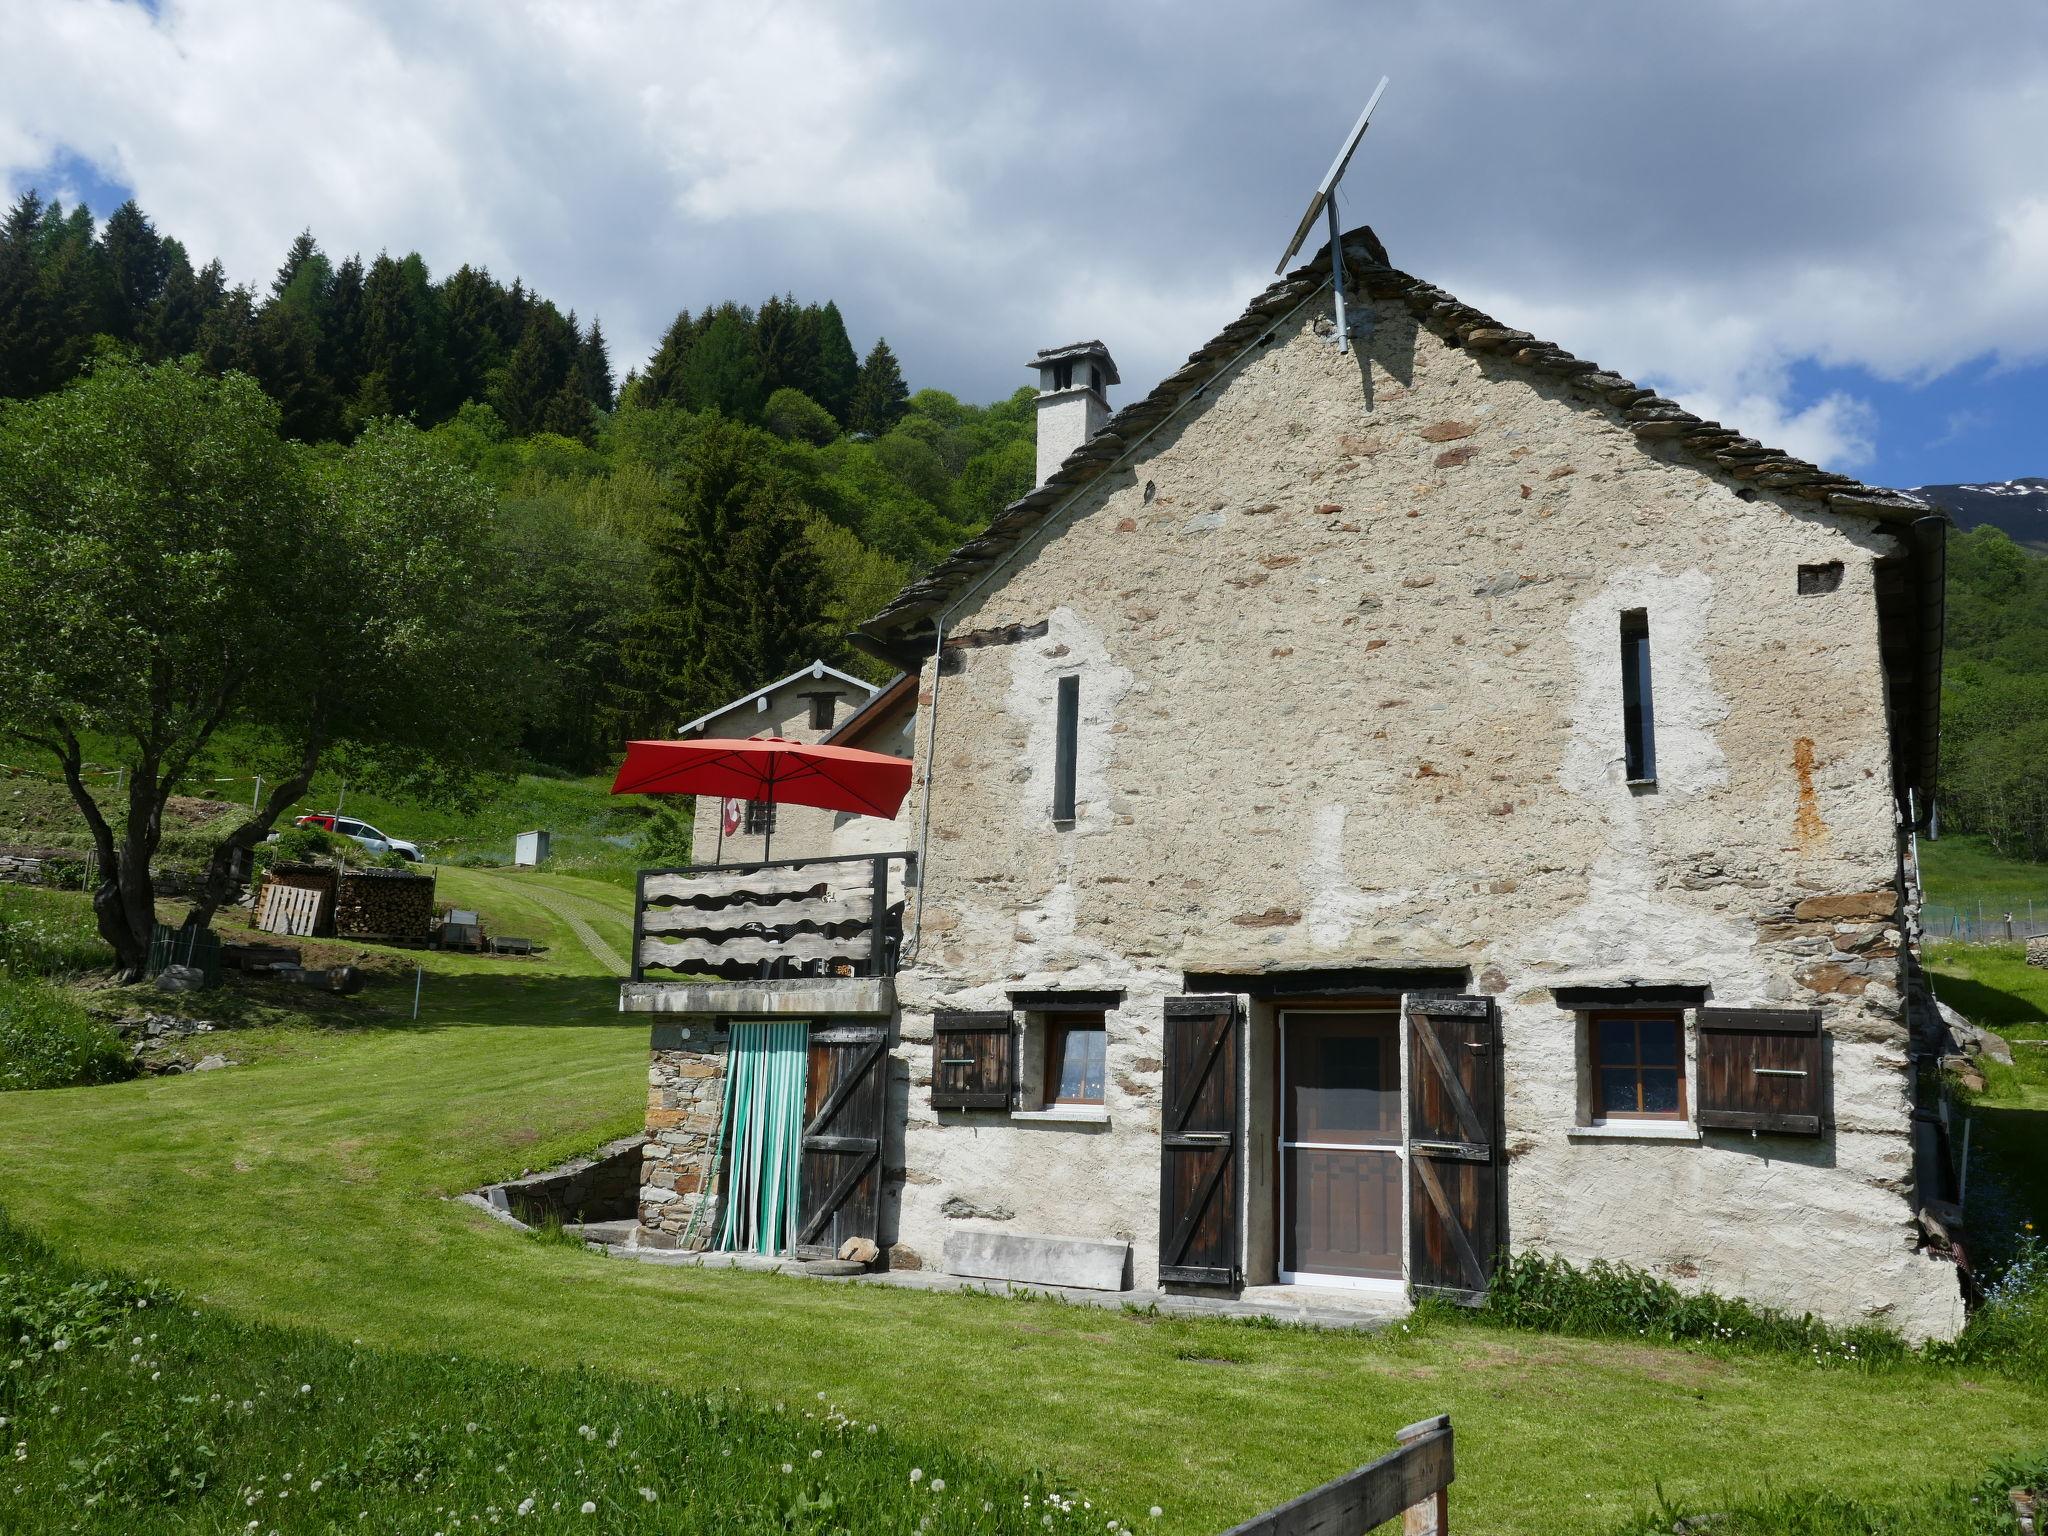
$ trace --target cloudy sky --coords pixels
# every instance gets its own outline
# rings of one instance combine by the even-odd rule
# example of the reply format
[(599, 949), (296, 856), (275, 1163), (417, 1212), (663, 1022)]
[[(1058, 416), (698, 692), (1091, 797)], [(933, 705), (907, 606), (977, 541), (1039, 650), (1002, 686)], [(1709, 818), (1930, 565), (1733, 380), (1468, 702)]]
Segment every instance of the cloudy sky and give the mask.
[(1009, 392), (1036, 346), (1099, 335), (1113, 348), (1132, 399), (1229, 319), (1268, 275), (1311, 189), (1379, 74), (1394, 81), (1345, 187), (1345, 222), (1374, 225), (1400, 267), (1760, 437), (1874, 481), (1897, 484), (2048, 474), (2048, 13), (2039, 0), (1699, 0), (1685, 7), (1600, 0), (1272, 0), (1230, 4), (1193, 0), (750, 0), (0, 0), (0, 187), (85, 198), (102, 214), (131, 191), (165, 231), (259, 285), (303, 226), (331, 252), (419, 249), (436, 273), (478, 261), (604, 323), (621, 370), (640, 360), (676, 308), (779, 292), (838, 300), (860, 347), (886, 334), (913, 381), (983, 400)]

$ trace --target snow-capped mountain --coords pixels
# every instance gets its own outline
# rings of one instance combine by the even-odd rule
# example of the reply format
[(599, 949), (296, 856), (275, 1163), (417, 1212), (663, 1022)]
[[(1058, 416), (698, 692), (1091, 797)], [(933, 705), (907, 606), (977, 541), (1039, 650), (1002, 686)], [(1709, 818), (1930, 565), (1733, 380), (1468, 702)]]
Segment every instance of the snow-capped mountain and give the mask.
[(2017, 543), (2048, 553), (2048, 478), (2026, 477), (1999, 483), (1933, 485), (1908, 488), (1906, 493), (1947, 514), (1960, 530), (1967, 531), (1986, 524), (1998, 527)]

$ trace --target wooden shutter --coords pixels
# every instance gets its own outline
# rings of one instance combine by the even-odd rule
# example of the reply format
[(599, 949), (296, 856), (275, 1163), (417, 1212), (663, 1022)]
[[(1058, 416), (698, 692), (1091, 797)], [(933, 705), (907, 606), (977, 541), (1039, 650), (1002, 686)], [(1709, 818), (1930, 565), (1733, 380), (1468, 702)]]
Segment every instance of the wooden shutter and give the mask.
[(1410, 1250), (1410, 1290), (1474, 1302), (1484, 1296), (1506, 1234), (1502, 1210), (1501, 1057), (1498, 1016), (1491, 998), (1415, 996), (1403, 1004), (1408, 1034), (1408, 1070)]
[(795, 1253), (800, 1257), (834, 1256), (847, 1237), (862, 1236), (878, 1243), (884, 1113), (886, 1102), (887, 1030), (881, 1026), (859, 1025), (813, 1028), (808, 1043), (805, 1127), (802, 1144), (800, 1218)]
[(1702, 1008), (1697, 1012), (1697, 1123), (1703, 1127), (1820, 1136), (1830, 1109), (1830, 1089), (1819, 1009), (1785, 1010)]
[(943, 1011), (934, 1014), (931, 1106), (936, 1109), (1009, 1108), (1014, 1082), (1014, 1034), (1012, 1013)]
[(1229, 1287), (1239, 1282), (1239, 1212), (1242, 1165), (1239, 1107), (1243, 1033), (1239, 1008), (1231, 996), (1174, 997), (1165, 1000), (1162, 1120), (1159, 1277), (1161, 1281)]

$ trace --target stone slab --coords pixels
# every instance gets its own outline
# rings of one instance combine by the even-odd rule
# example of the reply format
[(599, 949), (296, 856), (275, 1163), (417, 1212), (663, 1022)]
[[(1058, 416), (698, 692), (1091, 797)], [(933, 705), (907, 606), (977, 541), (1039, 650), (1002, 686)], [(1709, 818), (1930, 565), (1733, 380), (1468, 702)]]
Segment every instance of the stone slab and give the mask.
[(627, 1013), (686, 1014), (727, 1018), (760, 1017), (893, 1016), (896, 998), (893, 978), (817, 977), (774, 980), (693, 983), (650, 981), (621, 983), (620, 1011)]
[(1130, 1252), (1129, 1243), (1013, 1232), (969, 1229), (949, 1233), (943, 1247), (947, 1273), (970, 1278), (1010, 1281), (1025, 1284), (1111, 1291), (1126, 1289)]

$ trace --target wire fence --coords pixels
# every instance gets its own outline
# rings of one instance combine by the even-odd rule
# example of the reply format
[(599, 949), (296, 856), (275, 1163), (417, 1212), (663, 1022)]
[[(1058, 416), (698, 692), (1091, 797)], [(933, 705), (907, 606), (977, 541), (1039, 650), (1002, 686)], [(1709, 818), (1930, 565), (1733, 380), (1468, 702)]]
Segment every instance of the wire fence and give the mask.
[(1922, 929), (1928, 939), (1981, 943), (2015, 943), (2048, 935), (2048, 899), (2016, 901), (1982, 900), (1972, 904), (1926, 903), (1921, 910)]

